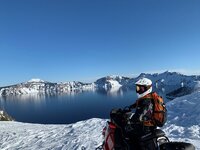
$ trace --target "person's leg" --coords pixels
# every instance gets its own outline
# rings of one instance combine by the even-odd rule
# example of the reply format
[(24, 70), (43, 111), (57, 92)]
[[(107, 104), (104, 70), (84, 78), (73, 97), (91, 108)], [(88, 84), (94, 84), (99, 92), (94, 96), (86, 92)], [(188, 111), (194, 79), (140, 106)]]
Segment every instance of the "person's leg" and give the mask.
[(118, 128), (116, 128), (114, 136), (115, 142), (115, 150), (126, 150), (127, 148), (127, 146), (125, 142), (124, 141), (123, 136), (122, 129)]
[(143, 132), (142, 130), (142, 126), (136, 124), (135, 126), (134, 124), (132, 131), (128, 133), (128, 136), (130, 140), (130, 145), (131, 149), (136, 150), (142, 150), (140, 148), (140, 144), (139, 139), (141, 136)]
[[(156, 150), (157, 149), (156, 140), (157, 139), (150, 139), (150, 140), (142, 142), (140, 144), (142, 150)], [(152, 127), (144, 126), (143, 129), (143, 135), (141, 136), (144, 136), (148, 134), (153, 133), (156, 128), (157, 127)]]

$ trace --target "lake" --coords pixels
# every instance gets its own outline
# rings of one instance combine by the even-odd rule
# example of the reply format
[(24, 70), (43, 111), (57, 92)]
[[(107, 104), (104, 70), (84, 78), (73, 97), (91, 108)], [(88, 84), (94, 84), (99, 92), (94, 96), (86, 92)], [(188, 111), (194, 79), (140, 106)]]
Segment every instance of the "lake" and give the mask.
[(101, 90), (103, 91), (93, 91), (81, 92), (79, 91), (66, 94), (54, 94), (50, 95), (44, 94), (36, 94), (17, 96), (12, 96), (0, 98), (0, 108), (4, 109), (10, 115), (17, 121), (24, 122), (32, 123), (53, 124), (67, 124), (76, 122), (81, 120), (85, 120), (91, 118), (109, 118), (109, 114), (112, 108), (122, 108), (129, 105), (133, 104), (137, 98), (134, 90), (120, 90), (112, 92), (108, 92)]

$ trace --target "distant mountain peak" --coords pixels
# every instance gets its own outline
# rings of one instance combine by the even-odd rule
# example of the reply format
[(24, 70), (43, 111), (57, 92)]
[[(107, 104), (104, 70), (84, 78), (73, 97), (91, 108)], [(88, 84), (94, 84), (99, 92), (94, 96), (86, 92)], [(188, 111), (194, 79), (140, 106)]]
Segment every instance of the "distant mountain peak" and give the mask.
[(160, 74), (180, 74), (178, 72), (170, 71), (168, 70), (162, 73)]
[(40, 79), (34, 78), (28, 81), (29, 82), (45, 82), (45, 81)]

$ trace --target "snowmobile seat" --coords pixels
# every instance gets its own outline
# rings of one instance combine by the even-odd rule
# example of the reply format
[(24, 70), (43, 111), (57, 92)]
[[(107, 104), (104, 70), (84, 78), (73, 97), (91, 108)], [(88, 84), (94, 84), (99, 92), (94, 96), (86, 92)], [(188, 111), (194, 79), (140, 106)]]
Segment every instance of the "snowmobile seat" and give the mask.
[(157, 139), (161, 137), (165, 137), (165, 133), (161, 130), (159, 129), (155, 129), (154, 131), (147, 134), (141, 137), (139, 140), (141, 150), (147, 150), (145, 149), (152, 150), (158, 149)]
[(158, 129), (156, 129), (151, 133), (149, 133), (145, 135), (140, 138), (140, 141), (143, 141), (141, 142), (151, 140), (156, 138), (165, 136), (165, 134), (162, 130)]

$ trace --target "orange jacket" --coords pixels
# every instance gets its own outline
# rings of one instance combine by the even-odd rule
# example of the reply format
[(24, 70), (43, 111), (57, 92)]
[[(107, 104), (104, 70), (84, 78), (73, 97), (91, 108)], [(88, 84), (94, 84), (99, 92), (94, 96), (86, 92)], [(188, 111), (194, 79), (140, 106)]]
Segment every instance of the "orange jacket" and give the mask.
[(144, 126), (156, 126), (152, 118), (153, 114), (153, 107), (154, 107), (152, 102), (153, 96), (152, 98), (152, 93), (150, 93), (143, 97), (138, 99), (134, 104), (129, 107), (132, 109), (134, 109), (135, 107), (136, 110), (134, 115), (135, 119), (136, 119), (141, 122)]

